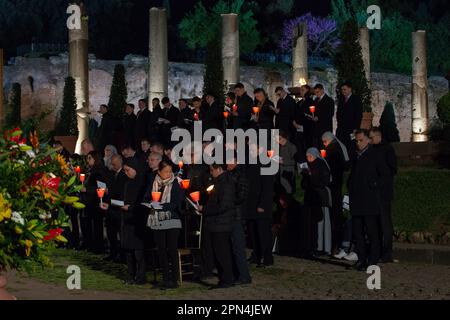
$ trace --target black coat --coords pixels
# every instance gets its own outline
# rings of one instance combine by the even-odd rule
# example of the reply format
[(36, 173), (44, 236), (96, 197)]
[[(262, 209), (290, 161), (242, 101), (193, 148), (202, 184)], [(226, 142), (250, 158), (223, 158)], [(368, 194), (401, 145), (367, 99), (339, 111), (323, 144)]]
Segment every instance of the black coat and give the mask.
[(178, 108), (177, 108), (172, 105), (170, 108), (163, 108), (162, 112), (161, 113), (161, 118), (165, 119), (169, 121), (168, 125), (164, 123), (160, 125), (160, 131), (159, 140), (165, 144), (165, 145), (169, 145), (171, 141), (171, 133), (172, 135), (171, 128), (172, 128), (177, 126), (178, 118), (180, 112)]
[(102, 153), (106, 145), (115, 145), (115, 141), (114, 140), (116, 131), (118, 126), (117, 125), (117, 119), (109, 112), (105, 112), (107, 113), (103, 114), (101, 124), (97, 131), (98, 137), (98, 147)]
[(302, 172), (303, 177), (302, 182), (302, 186), (305, 190), (305, 194), (304, 199), (305, 205), (312, 207), (331, 207), (331, 193), (329, 187), (331, 180), (331, 174), (325, 162), (321, 159), (318, 158), (311, 163), (308, 163), (309, 171)]
[(341, 147), (339, 143), (335, 140), (325, 148), (326, 152), (326, 160), (329, 165), (331, 172), (332, 179), (331, 188), (342, 188), (344, 172), (348, 169), (350, 165), (350, 161), (346, 161)]
[(205, 228), (212, 233), (227, 232), (232, 232), (233, 224), (236, 214), (236, 193), (233, 181), (228, 172), (224, 172), (220, 176), (213, 180), (214, 188), (209, 197), (204, 211), (205, 219)]
[(299, 101), (296, 108), (294, 118), (297, 124), (303, 126), (303, 134), (305, 138), (305, 142), (308, 148), (312, 145), (312, 122), (308, 120), (305, 114), (310, 114), (310, 112), (309, 107), (313, 105), (314, 103), (311, 97), (308, 95), (307, 97)]
[(240, 221), (244, 217), (246, 216), (247, 202), (249, 191), (249, 182), (246, 175), (245, 168), (243, 165), (238, 165), (235, 169), (229, 172), (230, 176), (233, 181), (235, 185), (236, 197), (235, 201), (236, 209), (236, 220)]
[(351, 141), (350, 135), (355, 131), (353, 130), (359, 129), (361, 125), (362, 117), (363, 112), (361, 99), (355, 95), (351, 95), (348, 101), (345, 103), (345, 97), (342, 96), (339, 101), (336, 115), (337, 117), (337, 128), (336, 135), (338, 139), (346, 145)]
[(97, 181), (105, 183), (107, 182), (107, 172), (105, 166), (97, 166), (99, 167), (90, 168), (87, 173), (87, 177), (84, 186), (85, 184), (86, 191), (83, 196), (83, 202), (86, 206), (87, 211), (92, 213), (93, 212), (99, 210), (100, 199), (98, 198), (97, 191)]
[[(247, 166), (247, 176), (249, 183), (249, 190), (247, 204), (247, 212), (246, 219), (272, 219), (272, 211), (274, 188), (275, 177), (271, 175), (261, 175), (261, 170), (262, 166), (259, 164), (251, 164)], [(257, 212), (257, 208), (261, 208), (264, 209), (264, 213)]]
[(224, 127), (224, 125), (223, 106), (222, 108), (216, 100), (212, 105), (208, 105), (204, 108), (203, 112), (204, 112), (202, 121), (203, 131), (214, 128), (223, 131)]
[(289, 95), (283, 99), (279, 99), (277, 103), (277, 109), (280, 109), (279, 113), (276, 116), (276, 128), (287, 133), (292, 137), (295, 133), (295, 128), (293, 125), (293, 121), (295, 117), (296, 107), (296, 103), (294, 99)]
[(243, 96), (239, 97), (236, 98), (236, 104), (238, 107), (237, 111), (239, 116), (235, 117), (233, 115), (233, 125), (234, 129), (245, 129), (249, 128), (251, 115), (252, 114), (253, 100), (249, 97), (247, 93), (246, 92)]
[(314, 102), (316, 107), (315, 112), (315, 116), (319, 118), (318, 122), (313, 122), (313, 126), (314, 136), (321, 139), (322, 134), (328, 131), (333, 133), (333, 118), (335, 110), (335, 106), (334, 101), (332, 98), (325, 94), (319, 102), (317, 98)]
[(137, 175), (135, 179), (131, 179), (127, 178), (122, 191), (122, 198), (125, 204), (130, 206), (128, 211), (121, 210), (122, 217), (121, 224), (121, 245), (124, 250), (144, 250), (144, 241), (146, 233), (146, 224), (148, 215), (146, 210), (140, 203), (142, 202), (144, 186), (144, 177), (142, 173)]
[(138, 112), (136, 120), (135, 129), (135, 140), (136, 146), (140, 146), (140, 143), (143, 138), (147, 138), (148, 136), (148, 127), (150, 122), (151, 114), (150, 110), (146, 108), (145, 109)]
[(261, 107), (258, 117), (257, 125), (259, 129), (273, 129), (274, 127), (274, 120), (275, 112), (271, 109), (275, 106), (274, 105), (272, 101), (266, 99), (262, 106)]
[(128, 145), (135, 146), (136, 140), (135, 142), (135, 137), (136, 115), (133, 113), (129, 114), (131, 115), (125, 114), (123, 118), (122, 123), (124, 138), (125, 145)]
[(192, 121), (192, 113), (190, 108), (188, 107), (186, 107), (182, 110), (181, 110), (178, 116), (177, 123), (177, 127), (185, 129), (190, 130), (191, 126), (190, 122), (188, 121)]
[(153, 140), (159, 140), (160, 131), (160, 127), (158, 123), (157, 124), (158, 119), (162, 117), (162, 108), (158, 105), (153, 108), (153, 109), (149, 118), (148, 129), (147, 129), (149, 137)]
[(188, 191), (187, 189), (187, 194), (192, 193), (190, 192), (200, 191), (201, 195), (199, 203), (204, 204), (207, 198), (207, 194), (206, 190), (208, 186), (212, 184), (212, 178), (210, 178), (209, 169), (207, 165), (201, 164), (192, 164), (187, 166), (184, 175), (184, 179), (190, 179), (190, 185)]
[(381, 157), (379, 152), (375, 149), (369, 146), (365, 151), (354, 159), (350, 176), (348, 182), (348, 188), (350, 200), (350, 211), (353, 216), (358, 216), (379, 215), (381, 212), (381, 191), (386, 185), (386, 181), (389, 176), (389, 170), (385, 162)]
[(397, 159), (395, 151), (391, 144), (386, 143), (382, 142), (382, 143), (377, 145), (373, 145), (374, 149), (380, 153), (381, 160), (383, 160), (388, 168), (389, 174), (390, 175), (386, 176), (385, 184), (381, 192), (382, 200), (388, 202), (393, 200), (394, 194), (394, 178), (397, 173)]

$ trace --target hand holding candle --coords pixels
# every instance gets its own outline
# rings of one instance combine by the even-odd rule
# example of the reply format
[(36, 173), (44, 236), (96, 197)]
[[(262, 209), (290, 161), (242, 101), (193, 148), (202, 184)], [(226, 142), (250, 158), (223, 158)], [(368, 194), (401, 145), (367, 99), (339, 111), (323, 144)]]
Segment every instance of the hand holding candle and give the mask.
[(260, 112), (260, 108), (256, 106), (255, 105), (252, 109), (254, 114), (256, 114), (256, 115)]
[(80, 174), (81, 170), (80, 166), (76, 166), (74, 169), (75, 173)]
[(223, 115), (225, 119), (227, 119), (229, 115), (230, 114), (226, 111), (222, 113), (224, 114)]
[(313, 116), (314, 116), (316, 107), (314, 106), (310, 106), (309, 109)]
[(97, 194), (100, 199), (100, 205), (103, 206), (103, 204), (102, 200), (104, 196), (105, 192), (105, 189), (103, 188), (98, 188), (97, 190)]
[(324, 149), (320, 150), (320, 151), (322, 158), (326, 158), (326, 156), (327, 154), (325, 149)]
[(195, 202), (196, 202), (197, 206), (199, 205), (200, 196), (200, 192), (198, 191), (194, 192), (193, 191), (190, 195), (191, 199)]
[(84, 184), (85, 178), (85, 174), (80, 174), (79, 178), (81, 183)]
[(267, 153), (268, 157), (271, 158), (274, 156), (275, 152), (272, 150), (268, 150)]

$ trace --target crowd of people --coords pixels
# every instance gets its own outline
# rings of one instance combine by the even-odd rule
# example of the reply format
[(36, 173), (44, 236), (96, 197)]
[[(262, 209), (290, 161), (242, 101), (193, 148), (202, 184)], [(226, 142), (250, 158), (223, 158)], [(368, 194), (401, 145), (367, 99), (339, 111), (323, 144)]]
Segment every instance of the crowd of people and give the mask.
[[(375, 127), (369, 131), (361, 129), (362, 109), (360, 98), (352, 93), (351, 83), (342, 85), (335, 113), (335, 101), (325, 93), (323, 85), (301, 86), (301, 97), (293, 97), (282, 87), (276, 88), (277, 103), (273, 103), (262, 88), (254, 89), (254, 100), (248, 95), (243, 84), (238, 83), (226, 97), (225, 106), (218, 102), (218, 97), (208, 93), (203, 97), (179, 100), (179, 107), (174, 107), (169, 98), (153, 99), (151, 111), (145, 99), (140, 100), (137, 113), (133, 104), (124, 105), (124, 114), (120, 120), (111, 115), (107, 105), (100, 106), (102, 120), (94, 140), (83, 140), (81, 155), (70, 155), (57, 140), (55, 145), (71, 164), (80, 163), (85, 178), (81, 195), (85, 210), (69, 210), (71, 218), (70, 241), (72, 247), (100, 254), (110, 253), (104, 260), (128, 263), (127, 284), (140, 285), (146, 283), (146, 272), (151, 268), (161, 268), (163, 279), (160, 288), (176, 288), (179, 284), (180, 270), (178, 248), (192, 248), (200, 267), (195, 274), (200, 279), (218, 276), (217, 289), (252, 283), (249, 264), (264, 268), (274, 265), (273, 253), (315, 259), (321, 256), (355, 261), (354, 269), (365, 270), (369, 265), (392, 262), (392, 243), (393, 233), (391, 210), (396, 162), (394, 149), (384, 141), (380, 130)], [(193, 131), (195, 121), (201, 121), (203, 130), (212, 129), (278, 129), (279, 154), (271, 160), (279, 162), (279, 172), (273, 175), (261, 174), (262, 164), (241, 163), (237, 160), (207, 165), (198, 161), (201, 154), (191, 151), (191, 163), (177, 163), (170, 155), (175, 142), (170, 140), (174, 127)], [(269, 153), (264, 143), (247, 143), (247, 154), (255, 156)], [(99, 198), (97, 191), (101, 185), (106, 186), (103, 198)], [(337, 121), (336, 136), (333, 129), (333, 119), (336, 112)], [(157, 262), (148, 263), (152, 255), (158, 256)], [(247, 257), (247, 248), (252, 250)]]

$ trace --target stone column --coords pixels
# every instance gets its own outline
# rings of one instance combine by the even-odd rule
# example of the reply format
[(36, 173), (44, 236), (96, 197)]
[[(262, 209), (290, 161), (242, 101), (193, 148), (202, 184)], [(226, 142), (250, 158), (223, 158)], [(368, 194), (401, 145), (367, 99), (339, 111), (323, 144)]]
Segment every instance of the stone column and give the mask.
[(412, 142), (421, 142), (428, 141), (428, 99), (427, 62), (427, 52), (426, 31), (421, 30), (412, 33), (412, 114)]
[(3, 128), (5, 117), (6, 112), (5, 111), (4, 100), (3, 81), (3, 49), (0, 49), (0, 129)]
[[(75, 79), (75, 92), (77, 103), (77, 113), (78, 129), (79, 133), (77, 142), (75, 152), (79, 154), (81, 153), (81, 142), (89, 137), (88, 131), (89, 119), (89, 77), (88, 54), (88, 21), (87, 17), (81, 17), (81, 29), (69, 30), (69, 76)], [(82, 15), (83, 13), (83, 6), (82, 8)]]
[(297, 87), (308, 83), (309, 79), (308, 74), (308, 60), (307, 43), (308, 39), (307, 30), (307, 23), (302, 23), (294, 29), (293, 39), (292, 58), (292, 87)]
[(369, 29), (366, 27), (364, 27), (359, 29), (359, 43), (361, 47), (362, 57), (364, 65), (364, 69), (367, 81), (370, 83), (371, 74), (370, 67), (370, 42)]
[(152, 109), (151, 101), (153, 98), (157, 98), (161, 99), (168, 95), (168, 55), (167, 32), (167, 16), (165, 8), (158, 8), (152, 7), (149, 12), (149, 19), (150, 23), (149, 34), (149, 64), (148, 87), (149, 108)]
[(239, 18), (238, 14), (232, 13), (228, 14), (222, 14), (222, 58), (224, 73), (224, 80), (227, 84), (229, 88), (230, 87), (240, 82), (240, 59), (239, 36)]

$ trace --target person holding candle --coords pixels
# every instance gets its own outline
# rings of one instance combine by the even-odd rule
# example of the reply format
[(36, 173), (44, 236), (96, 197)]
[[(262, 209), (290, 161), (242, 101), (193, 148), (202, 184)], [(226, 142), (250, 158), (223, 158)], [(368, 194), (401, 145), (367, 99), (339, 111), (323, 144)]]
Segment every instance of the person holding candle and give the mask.
[(209, 195), (206, 206), (199, 206), (199, 210), (204, 214), (205, 220), (205, 227), (210, 233), (213, 250), (217, 263), (219, 274), (219, 283), (212, 288), (227, 288), (233, 286), (233, 279), (231, 239), (231, 234), (236, 213), (236, 196), (235, 185), (226, 170), (225, 166), (217, 164), (210, 165), (210, 173), (213, 179), (214, 188)]
[(323, 159), (318, 149), (316, 148), (311, 148), (307, 150), (306, 155), (308, 165), (308, 169), (302, 172), (302, 186), (305, 191), (304, 199), (305, 205), (309, 211), (312, 218), (312, 222), (317, 221), (314, 228), (317, 230), (317, 236), (314, 247), (316, 248), (316, 255), (331, 254), (331, 226), (329, 209), (331, 206), (331, 193), (329, 187), (331, 180), (331, 173), (327, 161)]
[(269, 100), (266, 93), (264, 89), (260, 88), (254, 89), (256, 107), (260, 108), (258, 112), (255, 116), (256, 117), (257, 129), (264, 129), (269, 130), (274, 128), (275, 107), (272, 101)]
[(100, 200), (97, 194), (97, 181), (106, 182), (107, 173), (99, 154), (97, 151), (90, 151), (86, 157), (87, 163), (87, 168), (86, 179), (83, 187), (81, 191), (83, 202), (86, 207), (81, 218), (81, 224), (83, 240), (83, 247), (95, 253), (101, 253), (104, 251), (103, 236), (103, 221), (104, 215), (99, 209)]
[[(153, 208), (148, 220), (147, 225), (153, 231), (154, 239), (158, 252), (159, 262), (163, 272), (163, 281), (162, 288), (178, 288), (179, 274), (178, 245), (178, 239), (182, 226), (180, 216), (181, 205), (183, 198), (183, 193), (179, 184), (172, 170), (172, 166), (167, 161), (161, 161), (158, 168), (158, 172), (151, 184), (151, 190), (152, 204)], [(148, 193), (144, 197), (148, 197)], [(147, 202), (144, 198), (144, 202)]]
[(105, 166), (108, 170), (112, 170), (111, 164), (111, 160), (112, 156), (118, 154), (117, 148), (115, 146), (111, 145), (107, 145), (104, 150), (104, 158), (103, 158)]
[(313, 141), (313, 146), (319, 149), (323, 149), (322, 140), (321, 141), (322, 134), (328, 131), (333, 132), (333, 118), (335, 110), (335, 104), (333, 99), (326, 94), (324, 88), (322, 84), (316, 84), (314, 88), (316, 99), (314, 100), (315, 112), (311, 116), (310, 121), (312, 121)]
[(243, 129), (245, 130), (249, 128), (251, 115), (252, 114), (253, 100), (249, 96), (246, 91), (244, 85), (241, 83), (239, 83), (234, 86), (234, 91), (236, 96), (236, 100), (237, 110), (232, 112), (233, 118), (233, 127), (236, 131), (236, 129)]
[(187, 100), (185, 99), (180, 99), (178, 102), (180, 112), (177, 119), (177, 127), (188, 130), (190, 129), (190, 121), (189, 121), (191, 113), (191, 109), (190, 108)]
[(212, 93), (208, 93), (205, 98), (206, 102), (206, 106), (204, 110), (204, 119), (202, 124), (203, 126), (203, 131), (214, 128), (219, 130), (223, 132), (224, 128), (224, 119), (222, 111), (223, 111), (223, 107), (221, 107), (216, 99), (218, 99)]
[(348, 154), (346, 146), (330, 132), (327, 132), (322, 135), (322, 141), (325, 147), (327, 164), (329, 164), (331, 172), (332, 180), (330, 187), (332, 199), (331, 216), (332, 238), (332, 249), (337, 258), (342, 258), (345, 253), (345, 249), (340, 252), (336, 252), (340, 247), (342, 243), (344, 234), (343, 231), (345, 220), (344, 220), (342, 204), (342, 189), (344, 176), (344, 172), (349, 168), (350, 162), (349, 154)]
[(295, 144), (297, 148), (298, 153), (296, 158), (297, 162), (302, 163), (306, 162), (305, 153), (306, 155), (306, 149), (312, 147), (312, 132), (311, 121), (308, 121), (306, 114), (309, 114), (309, 107), (313, 105), (313, 100), (311, 97), (311, 87), (307, 85), (303, 85), (300, 89), (301, 98), (297, 105), (294, 117), (293, 124), (296, 130), (295, 137)]
[(344, 82), (341, 87), (341, 93), (339, 96), (339, 100), (336, 115), (337, 120), (337, 124), (336, 135), (343, 144), (349, 149), (352, 145), (352, 136), (356, 130), (360, 128), (363, 114), (363, 110), (361, 98), (353, 93), (352, 86), (350, 82)]
[(289, 138), (287, 133), (281, 130), (277, 139), (279, 144), (280, 167), (278, 179), (277, 184), (278, 188), (277, 193), (277, 198), (281, 193), (294, 194), (296, 189), (295, 180), (295, 174), (296, 164), (295, 157), (297, 153), (297, 149), (295, 145), (289, 141)]

